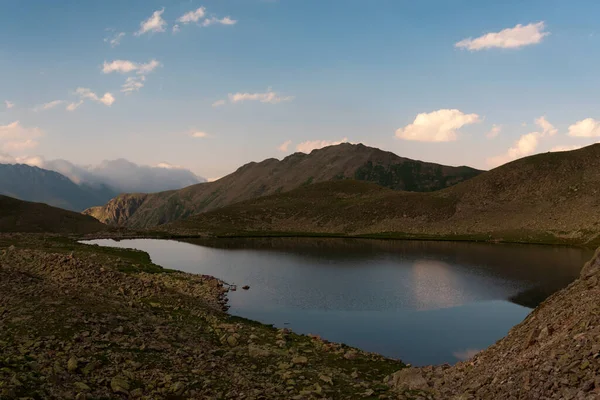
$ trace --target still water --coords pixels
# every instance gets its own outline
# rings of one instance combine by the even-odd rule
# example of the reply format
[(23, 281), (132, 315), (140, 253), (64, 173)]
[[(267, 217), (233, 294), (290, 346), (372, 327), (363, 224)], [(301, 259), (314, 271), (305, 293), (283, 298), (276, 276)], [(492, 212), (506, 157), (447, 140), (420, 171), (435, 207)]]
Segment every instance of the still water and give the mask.
[[(570, 283), (577, 277), (582, 266), (592, 255), (591, 251), (562, 247), (465, 243), (344, 239), (283, 239), (226, 239), (183, 242), (145, 239), (116, 241), (98, 240), (87, 242), (108, 246), (134, 248), (148, 252), (155, 263), (165, 267), (188, 272), (212, 275), (238, 287), (238, 291), (229, 293), (230, 313), (280, 327), (288, 327), (299, 333), (313, 333), (331, 341), (339, 342), (399, 359), (414, 365), (453, 363), (467, 358), (501, 338), (547, 296)], [(251, 287), (249, 291), (240, 290), (244, 284)]]

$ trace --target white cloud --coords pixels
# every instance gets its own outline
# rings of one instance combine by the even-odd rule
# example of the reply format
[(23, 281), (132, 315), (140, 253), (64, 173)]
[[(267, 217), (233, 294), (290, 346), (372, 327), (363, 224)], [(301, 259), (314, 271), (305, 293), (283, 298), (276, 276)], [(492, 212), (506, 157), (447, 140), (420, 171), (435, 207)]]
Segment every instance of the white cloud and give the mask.
[(283, 102), (291, 101), (295, 98), (293, 96), (289, 96), (283, 97), (274, 92), (270, 89), (267, 89), (267, 91), (263, 93), (242, 93), (240, 92), (233, 94), (230, 93), (228, 96), (230, 103), (238, 103), (246, 101), (258, 101), (262, 103), (277, 104)]
[(282, 152), (287, 152), (289, 147), (290, 146), (292, 142), (291, 140), (287, 140), (279, 146), (278, 145), (278, 150)]
[(223, 106), (227, 103), (226, 102), (225, 100), (219, 100), (215, 101), (212, 105), (212, 107), (218, 107)]
[(113, 46), (113, 48), (119, 45), (123, 37), (126, 35), (125, 32), (120, 32), (115, 34), (110, 38), (105, 38), (104, 41), (105, 42), (109, 43), (112, 48)]
[(75, 94), (79, 95), (81, 99), (89, 99), (103, 104), (107, 106), (111, 106), (115, 100), (114, 96), (108, 92), (101, 97), (92, 92), (89, 88), (84, 88), (80, 87), (75, 90)]
[(579, 121), (572, 125), (568, 129), (568, 135), (574, 137), (600, 137), (600, 121), (596, 120), (592, 118), (589, 118)]
[(541, 116), (535, 120), (535, 124), (541, 128), (542, 128), (542, 134), (543, 136), (547, 135), (551, 136), (555, 135), (558, 131), (553, 125), (546, 120), (545, 116)]
[(498, 136), (501, 131), (502, 127), (499, 125), (494, 124), (490, 130), (486, 133), (486, 137), (489, 139), (492, 139)]
[(397, 138), (406, 140), (430, 142), (442, 142), (453, 141), (457, 139), (457, 130), (464, 126), (476, 123), (481, 121), (480, 117), (476, 114), (465, 114), (457, 109), (442, 109), (428, 113), (421, 113), (417, 115), (413, 123), (397, 130), (395, 134)]
[(219, 19), (215, 17), (208, 18), (203, 21), (202, 24), (203, 27), (207, 27), (214, 24), (229, 25), (235, 25), (238, 21), (232, 19), (228, 16), (221, 19)]
[(463, 48), (467, 48), (468, 50), (475, 51), (492, 48), (517, 48), (529, 45), (540, 43), (544, 37), (548, 36), (550, 33), (544, 31), (546, 23), (542, 22), (532, 23), (523, 26), (519, 24), (512, 28), (508, 28), (501, 31), (488, 33), (474, 39), (472, 38), (465, 39), (456, 43), (454, 47)]
[(138, 91), (144, 86), (145, 76), (143, 75), (139, 75), (141, 76), (133, 77), (128, 77), (125, 82), (122, 86), (121, 92), (128, 94)]
[(137, 63), (127, 60), (114, 60), (110, 62), (103, 62), (102, 73), (107, 74), (114, 72), (121, 73), (126, 73), (135, 72), (138, 74), (146, 74), (151, 72), (155, 69), (161, 65), (157, 60), (153, 59), (146, 63)]
[(69, 111), (75, 111), (82, 103), (83, 105), (83, 100), (81, 100), (77, 102), (73, 102), (67, 105), (66, 110)]
[(36, 147), (39, 143), (34, 139), (36, 139), (44, 135), (43, 131), (35, 127), (31, 128), (21, 125), (19, 121), (15, 121), (6, 125), (0, 125), (0, 150), (7, 153), (18, 153)]
[(162, 17), (162, 13), (163, 15), (165, 8), (153, 12), (152, 16), (146, 20), (140, 23), (140, 30), (135, 33), (136, 36), (139, 36), (148, 32), (164, 32), (167, 25), (166, 21)]
[(309, 153), (313, 150), (318, 149), (329, 146), (336, 145), (343, 143), (348, 143), (348, 138), (344, 138), (339, 141), (316, 140), (310, 141), (306, 141), (301, 143), (296, 146), (297, 151), (305, 153)]
[(179, 25), (177, 24), (175, 24), (172, 29), (172, 33), (176, 34), (176, 33), (180, 32), (181, 29)]
[(12, 109), (15, 105), (14, 103), (8, 100), (6, 100), (4, 102), (7, 110), (8, 109)]
[(186, 24), (193, 22), (197, 22), (206, 15), (206, 11), (205, 7), (201, 7), (197, 9), (186, 13), (177, 19), (177, 21), (181, 23)]
[(535, 119), (535, 124), (542, 130), (540, 131), (531, 132), (521, 136), (505, 154), (487, 159), (487, 161), (490, 166), (496, 166), (533, 154), (537, 148), (541, 139), (546, 137), (555, 135), (557, 133), (557, 129), (543, 116)]
[(64, 103), (64, 101), (62, 100), (55, 100), (50, 102), (37, 106), (33, 109), (35, 112), (48, 110), (56, 107)]
[(206, 132), (200, 131), (191, 131), (188, 135), (194, 138), (205, 138), (209, 136)]
[(579, 149), (583, 147), (582, 145), (558, 145), (560, 146), (556, 146), (550, 149), (550, 152), (555, 152), (570, 151)]

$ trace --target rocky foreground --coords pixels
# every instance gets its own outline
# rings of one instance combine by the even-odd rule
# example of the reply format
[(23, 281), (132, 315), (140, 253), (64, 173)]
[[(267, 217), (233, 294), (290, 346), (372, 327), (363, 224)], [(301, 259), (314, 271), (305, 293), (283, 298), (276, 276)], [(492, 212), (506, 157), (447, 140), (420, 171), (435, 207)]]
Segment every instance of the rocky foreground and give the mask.
[(549, 298), (503, 339), (470, 360), (453, 366), (408, 368), (400, 362), (310, 336), (303, 336), (231, 316), (224, 312), (226, 285), (212, 277), (187, 274), (163, 269), (151, 263), (146, 253), (78, 244), (66, 238), (25, 235), (0, 236), (0, 399), (26, 398), (81, 399), (123, 398), (160, 399), (361, 399), (600, 399), (600, 250), (582, 271), (581, 278)]
[(386, 376), (404, 367), (403, 363), (338, 344), (329, 343), (317, 337), (302, 336), (227, 315), (222, 309), (226, 288), (218, 279), (165, 270), (151, 263), (147, 255), (141, 252), (84, 245), (59, 237), (18, 236), (0, 236), (0, 399), (26, 398), (43, 399), (100, 399), (104, 398), (179, 399), (314, 399), (394, 398), (395, 394), (383, 381)]

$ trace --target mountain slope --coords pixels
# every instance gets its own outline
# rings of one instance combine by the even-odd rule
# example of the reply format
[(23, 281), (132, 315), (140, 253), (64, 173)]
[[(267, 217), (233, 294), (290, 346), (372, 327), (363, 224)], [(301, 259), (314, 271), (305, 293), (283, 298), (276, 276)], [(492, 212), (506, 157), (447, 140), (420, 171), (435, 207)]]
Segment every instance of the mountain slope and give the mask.
[(280, 161), (276, 159), (268, 159), (258, 163), (250, 163), (241, 167), (235, 172), (215, 182), (198, 184), (176, 191), (171, 191), (152, 194), (130, 194), (119, 196), (104, 206), (90, 209), (84, 212), (106, 223), (134, 227), (149, 227), (170, 222), (198, 213), (212, 210), (238, 202), (263, 196), (284, 192), (314, 183), (349, 179), (355, 179), (373, 182), (392, 189), (424, 192), (438, 190), (471, 178), (483, 172), (467, 167), (452, 167), (412, 160), (400, 157), (392, 153), (361, 145), (346, 143), (315, 150), (309, 154), (295, 153)]
[(0, 194), (28, 201), (42, 202), (54, 206), (75, 211), (81, 211), (91, 206), (105, 203), (117, 194), (106, 186), (100, 185), (97, 188), (85, 185), (78, 185), (65, 176), (59, 173), (23, 164), (0, 164)]
[(101, 231), (106, 229), (107, 227), (93, 218), (82, 214), (49, 206), (45, 204), (28, 202), (0, 195), (0, 232), (17, 232), (50, 233), (75, 234), (83, 234)]
[(454, 237), (466, 236), (482, 239), (500, 239), (516, 241), (575, 242), (597, 241), (600, 233), (600, 145), (594, 145), (570, 152), (540, 154), (515, 161), (456, 185), (436, 192), (422, 193), (395, 191), (366, 182), (348, 181), (321, 183), (280, 194), (243, 202), (166, 225), (158, 228), (177, 234), (192, 235), (207, 233), (226, 235), (266, 233), (316, 233), (358, 235), (375, 235), (384, 233), (388, 236), (407, 237), (415, 236)]

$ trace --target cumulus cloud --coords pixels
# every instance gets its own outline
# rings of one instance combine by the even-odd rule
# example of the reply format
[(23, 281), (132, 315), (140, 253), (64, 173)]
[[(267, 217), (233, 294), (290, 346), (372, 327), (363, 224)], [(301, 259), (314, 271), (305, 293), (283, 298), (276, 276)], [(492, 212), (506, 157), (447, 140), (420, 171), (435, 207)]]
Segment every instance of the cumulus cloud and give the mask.
[[(244, 93), (240, 92), (232, 94), (230, 93), (228, 97), (230, 103), (239, 103), (249, 101), (257, 101), (263, 103), (274, 104), (278, 104), (278, 103), (291, 101), (295, 98), (292, 96), (282, 96), (273, 91), (269, 88), (266, 92), (258, 93)], [(216, 106), (225, 104), (225, 100), (219, 100), (212, 105)]]
[(12, 109), (15, 105), (14, 103), (8, 100), (6, 100), (4, 102), (7, 110), (8, 109)]
[(441, 109), (428, 113), (422, 113), (418, 114), (412, 124), (396, 130), (395, 136), (400, 139), (415, 141), (434, 142), (444, 142), (457, 140), (457, 130), (466, 125), (477, 123), (481, 121), (480, 117), (476, 114), (466, 114), (457, 109)]
[(289, 147), (290, 146), (292, 142), (291, 140), (287, 140), (279, 146), (278, 145), (278, 150), (282, 152), (287, 152)]
[(64, 101), (62, 100), (54, 100), (35, 107), (32, 109), (36, 112), (42, 111), (49, 110), (58, 106), (64, 103)]
[(100, 97), (88, 88), (84, 88), (80, 87), (73, 92), (77, 95), (80, 96), (81, 100), (87, 99), (95, 101), (103, 104), (107, 106), (111, 106), (114, 103), (115, 99), (111, 93), (107, 92), (101, 97)]
[(203, 21), (202, 24), (203, 27), (207, 27), (211, 25), (217, 24), (226, 25), (235, 25), (237, 22), (237, 20), (233, 20), (228, 16), (221, 19), (214, 17), (208, 18)]
[(0, 149), (3, 153), (18, 154), (22, 152), (36, 147), (38, 143), (36, 139), (41, 137), (45, 134), (42, 130), (36, 127), (24, 127), (19, 121), (15, 121), (6, 125), (0, 125)]
[(113, 48), (119, 45), (123, 37), (126, 35), (125, 32), (117, 32), (119, 33), (115, 33), (112, 37), (108, 38), (105, 38), (104, 41), (105, 42), (109, 43), (112, 48), (113, 46)]
[(297, 151), (305, 153), (309, 153), (313, 150), (318, 149), (329, 146), (336, 145), (343, 143), (347, 143), (349, 138), (344, 138), (339, 141), (317, 140), (307, 141), (300, 143), (296, 146)]
[(502, 127), (499, 125), (494, 124), (490, 130), (486, 133), (486, 137), (489, 139), (492, 139), (498, 136), (501, 131)]
[(103, 64), (102, 71), (104, 74), (108, 74), (114, 72), (125, 74), (126, 73), (135, 72), (138, 74), (148, 74), (161, 65), (157, 60), (153, 59), (146, 63), (138, 63), (127, 60), (114, 60), (110, 62), (105, 61)]
[(212, 107), (218, 107), (223, 106), (227, 103), (226, 102), (225, 100), (219, 100), (215, 101), (212, 105)]
[(166, 21), (162, 17), (162, 13), (163, 15), (165, 8), (153, 12), (153, 14), (148, 19), (140, 23), (140, 29), (135, 33), (136, 37), (149, 32), (164, 32), (167, 26)]
[(172, 33), (175, 34), (179, 32), (180, 32), (181, 29), (179, 25), (177, 24), (175, 24), (172, 29)]
[(541, 130), (522, 135), (505, 154), (488, 159), (487, 161), (490, 166), (496, 166), (533, 154), (537, 148), (541, 139), (546, 137), (555, 135), (557, 133), (557, 129), (542, 116), (536, 119), (535, 118), (535, 123)]
[(201, 7), (197, 9), (186, 13), (177, 19), (177, 21), (181, 23), (186, 24), (194, 22), (197, 22), (206, 15), (206, 11), (205, 7)]
[(83, 104), (83, 100), (79, 100), (81, 101), (69, 103), (66, 108), (67, 111), (71, 111), (71, 112), (76, 110), (79, 106)]
[(139, 75), (141, 76), (133, 77), (129, 77), (127, 78), (125, 83), (123, 84), (121, 88), (121, 92), (128, 94), (138, 91), (144, 86), (145, 76), (143, 75)]
[(596, 120), (592, 118), (586, 118), (586, 119), (579, 121), (572, 125), (568, 129), (568, 135), (574, 137), (600, 137), (600, 121)]
[(518, 48), (529, 45), (540, 43), (544, 37), (548, 36), (550, 33), (545, 31), (545, 23), (543, 21), (535, 23), (531, 23), (527, 25), (523, 25), (519, 24), (512, 28), (508, 28), (498, 32), (491, 32), (476, 38), (467, 38), (456, 43), (454, 47), (461, 48), (465, 48), (472, 51), (478, 51), (491, 48)]
[(205, 138), (209, 136), (206, 132), (200, 131), (191, 131), (190, 133), (189, 131), (189, 136), (193, 137), (194, 138)]

